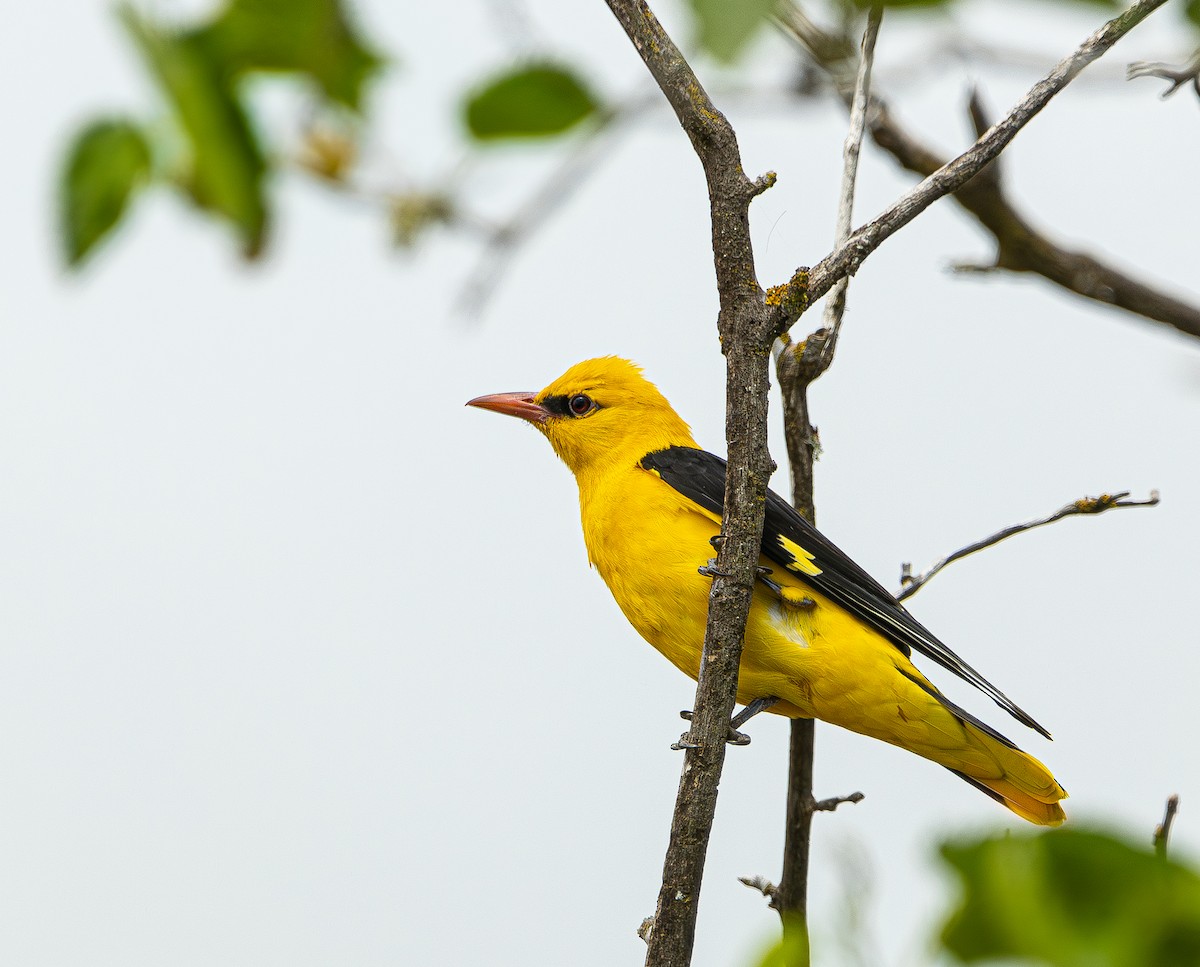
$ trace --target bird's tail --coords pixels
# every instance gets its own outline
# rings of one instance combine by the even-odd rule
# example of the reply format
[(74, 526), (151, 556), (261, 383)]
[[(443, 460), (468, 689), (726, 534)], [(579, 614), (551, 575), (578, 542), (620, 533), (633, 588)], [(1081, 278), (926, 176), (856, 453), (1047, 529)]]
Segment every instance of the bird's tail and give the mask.
[(968, 740), (974, 751), (984, 754), (967, 756), (973, 767), (962, 768), (946, 765), (950, 770), (1027, 821), (1044, 826), (1058, 826), (1064, 822), (1065, 814), (1059, 802), (1068, 795), (1043, 763), (1014, 746), (1007, 740), (986, 726), (982, 730), (968, 720), (963, 722)]
[(1068, 795), (1043, 763), (1021, 750), (1003, 735), (950, 700), (915, 671), (904, 671), (904, 675), (935, 703), (925, 706), (925, 723), (943, 740), (932, 747), (908, 746), (914, 751), (944, 766), (1027, 821), (1038, 825), (1055, 826), (1062, 824), (1066, 817), (1059, 803)]

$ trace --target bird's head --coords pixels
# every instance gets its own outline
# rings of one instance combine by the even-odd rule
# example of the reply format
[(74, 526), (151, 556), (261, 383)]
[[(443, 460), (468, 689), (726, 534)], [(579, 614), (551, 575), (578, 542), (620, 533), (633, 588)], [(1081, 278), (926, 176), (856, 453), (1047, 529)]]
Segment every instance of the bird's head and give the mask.
[(502, 393), (479, 397), (466, 404), (522, 418), (537, 427), (576, 476), (629, 462), (634, 464), (646, 453), (673, 445), (695, 446), (688, 427), (654, 385), (646, 379), (637, 365), (620, 357), (603, 357), (579, 362), (539, 392)]

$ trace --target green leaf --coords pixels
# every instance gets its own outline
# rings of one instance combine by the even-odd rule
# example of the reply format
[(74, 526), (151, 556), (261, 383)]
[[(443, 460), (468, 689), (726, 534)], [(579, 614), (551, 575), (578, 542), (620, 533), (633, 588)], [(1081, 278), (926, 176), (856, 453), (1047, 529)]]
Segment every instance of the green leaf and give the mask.
[(1025, 958), (1055, 967), (1176, 967), (1183, 964), (1200, 964), (1200, 875), (1175, 862), (1155, 856), (1148, 848), (1136, 848), (1112, 836), (1078, 829), (943, 845), (942, 856), (961, 878), (965, 892), (960, 906), (945, 923), (942, 934), (946, 948), (968, 963), (1002, 957)]
[[(949, 6), (954, 0), (878, 0), (879, 5), (891, 9), (904, 9), (909, 8), (916, 9)], [(876, 5), (877, 0), (852, 0), (855, 6), (864, 10)], [(1109, 2), (1109, 0), (1099, 0), (1099, 2)]]
[(77, 136), (70, 149), (60, 184), (60, 212), (63, 240), (69, 265), (77, 267), (98, 242), (112, 230), (125, 212), (131, 195), (147, 178), (151, 169), (151, 153), (139, 128), (126, 120), (104, 120), (92, 123)]
[(212, 22), (187, 34), (190, 40), (205, 49), (207, 57), (234, 78), (253, 71), (285, 71), (306, 73), (318, 84), (328, 98), (357, 111), (360, 107), (364, 83), (381, 67), (383, 60), (366, 46), (351, 25), (339, 0), (231, 0)]
[(1185, 15), (1195, 26), (1200, 27), (1200, 0), (1189, 0), (1185, 8)]
[(689, 0), (698, 25), (698, 41), (703, 48), (719, 59), (728, 63), (734, 61), (775, 8), (775, 0)]
[(493, 78), (469, 96), (464, 106), (465, 121), (470, 134), (478, 140), (548, 136), (566, 131), (596, 111), (599, 103), (580, 79), (567, 68), (550, 63), (529, 65)]
[(811, 962), (811, 957), (807, 932), (803, 928), (787, 931), (776, 944), (767, 949), (755, 967), (807, 967)]
[(266, 163), (247, 117), (222, 66), (211, 59), (211, 51), (192, 34), (161, 32), (127, 7), (121, 11), (126, 25), (148, 62), (184, 136), (186, 150), (178, 180), (197, 205), (231, 222), (241, 238), (244, 254), (252, 258), (260, 252), (265, 236), (267, 213), (263, 185)]

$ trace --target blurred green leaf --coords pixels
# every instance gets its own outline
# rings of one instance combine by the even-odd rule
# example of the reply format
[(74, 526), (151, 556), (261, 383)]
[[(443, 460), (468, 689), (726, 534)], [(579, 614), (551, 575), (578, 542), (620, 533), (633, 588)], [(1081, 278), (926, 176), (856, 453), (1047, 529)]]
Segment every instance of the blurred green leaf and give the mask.
[(382, 59), (369, 49), (353, 29), (339, 0), (231, 0), (212, 22), (187, 34), (187, 39), (204, 49), (208, 60), (235, 78), (251, 71), (293, 71), (308, 74), (330, 99), (356, 110), (360, 109), (363, 84), (382, 64)]
[(78, 266), (96, 244), (117, 224), (127, 207), (131, 194), (149, 175), (151, 168), (151, 154), (140, 129), (131, 122), (123, 120), (104, 120), (94, 122), (78, 134), (70, 149), (60, 185), (60, 215), (67, 260), (72, 267)]
[(531, 64), (491, 79), (468, 97), (464, 107), (466, 124), (471, 135), (478, 140), (546, 136), (561, 133), (597, 111), (598, 102), (580, 79), (566, 67), (549, 63)]
[(698, 41), (703, 48), (722, 61), (731, 62), (739, 55), (759, 28), (770, 16), (775, 6), (774, 0), (690, 0), (690, 4), (698, 26)]
[(188, 144), (184, 171), (179, 173), (179, 180), (197, 205), (230, 221), (239, 233), (246, 257), (258, 255), (264, 242), (267, 214), (263, 183), (266, 166), (261, 149), (225, 70), (212, 60), (210, 49), (192, 34), (161, 32), (127, 7), (121, 11), (125, 23), (150, 66)]
[(1200, 0), (1189, 0), (1185, 8), (1185, 16), (1194, 24), (1200, 28)]
[(807, 932), (802, 930), (790, 931), (781, 938), (779, 942), (765, 951), (762, 957), (757, 963), (756, 967), (808, 967), (811, 961)]
[(944, 924), (942, 935), (946, 948), (967, 963), (1001, 957), (1024, 958), (1056, 967), (1173, 967), (1200, 963), (1200, 877), (1190, 869), (1108, 835), (1077, 829), (944, 844), (941, 855), (962, 879), (964, 894), (961, 905)]
[[(891, 9), (944, 7), (952, 4), (955, 0), (878, 0), (878, 5)], [(854, 6), (864, 10), (876, 5), (876, 0), (852, 0)], [(1099, 0), (1099, 2), (1109, 2), (1109, 0)], [(1070, 2), (1079, 2), (1079, 0), (1070, 0)], [(1083, 2), (1090, 2), (1090, 0), (1083, 0)]]

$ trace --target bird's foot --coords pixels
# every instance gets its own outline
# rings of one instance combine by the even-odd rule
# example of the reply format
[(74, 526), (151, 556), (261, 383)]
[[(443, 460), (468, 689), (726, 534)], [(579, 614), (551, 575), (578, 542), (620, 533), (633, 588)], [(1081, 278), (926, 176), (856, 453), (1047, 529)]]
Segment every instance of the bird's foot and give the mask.
[(757, 569), (757, 579), (774, 593), (778, 596), (782, 597), (784, 591), (783, 587), (769, 577), (773, 572), (770, 568), (759, 566)]
[(731, 573), (717, 568), (717, 560), (714, 558), (710, 558), (707, 564), (697, 569), (699, 574), (713, 578), (726, 578), (731, 577)]
[[(745, 746), (751, 744), (751, 737), (737, 729), (751, 718), (770, 707), (780, 700), (776, 696), (755, 699), (747, 705), (741, 711), (731, 718), (726, 738), (726, 743), (737, 746)], [(672, 744), (671, 748), (676, 751), (691, 748), (698, 748), (697, 744), (689, 741), (687, 733), (676, 743)], [(680, 715), (684, 720), (691, 721), (695, 715), (692, 710), (681, 710)]]

